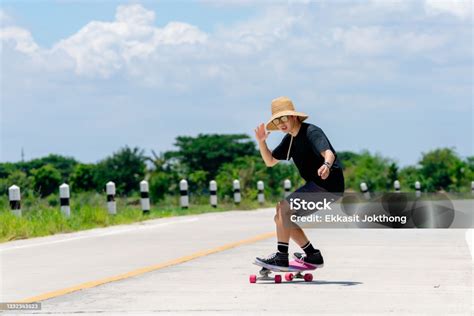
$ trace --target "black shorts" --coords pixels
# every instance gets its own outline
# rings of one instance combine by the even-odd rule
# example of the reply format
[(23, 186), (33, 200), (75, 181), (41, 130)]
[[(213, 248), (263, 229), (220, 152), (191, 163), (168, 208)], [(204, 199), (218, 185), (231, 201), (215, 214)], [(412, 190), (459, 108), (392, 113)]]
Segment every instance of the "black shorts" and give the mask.
[(312, 206), (317, 204), (324, 205), (324, 201), (333, 203), (340, 199), (344, 192), (329, 192), (325, 189), (314, 182), (313, 181), (309, 181), (292, 193), (288, 195), (285, 199), (289, 204), (295, 206), (291, 210), (292, 213), (299, 216), (307, 216), (312, 214), (318, 211), (320, 209), (315, 209), (303, 208), (301, 207), (304, 202), (308, 206)]

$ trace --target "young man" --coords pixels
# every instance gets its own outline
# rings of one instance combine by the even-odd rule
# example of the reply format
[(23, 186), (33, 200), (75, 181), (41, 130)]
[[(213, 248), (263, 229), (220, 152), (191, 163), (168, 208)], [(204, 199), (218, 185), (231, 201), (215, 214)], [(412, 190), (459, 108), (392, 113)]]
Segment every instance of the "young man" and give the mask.
[[(306, 182), (303, 186), (299, 188), (285, 199), (277, 204), (275, 219), (278, 243), (276, 252), (265, 258), (256, 258), (256, 262), (267, 268), (280, 268), (289, 266), (288, 251), (289, 238), (291, 238), (304, 250), (304, 254), (295, 252), (295, 257), (304, 262), (321, 268), (324, 262), (321, 252), (312, 245), (301, 228), (295, 225), (291, 225), (290, 216), (295, 213), (290, 208), (289, 199), (302, 194), (307, 194), (315, 197), (330, 192), (339, 197), (344, 191), (344, 179), (341, 166), (334, 149), (323, 131), (317, 126), (302, 122), (309, 117), (302, 112), (296, 112), (292, 101), (286, 97), (280, 97), (273, 100), (271, 105), (272, 115), (266, 126), (262, 123), (254, 130), (259, 145), (260, 153), (267, 167), (275, 166), (280, 160), (288, 160), (292, 158), (302, 177)], [(271, 130), (280, 130), (286, 134), (279, 145), (271, 152), (265, 142)]]

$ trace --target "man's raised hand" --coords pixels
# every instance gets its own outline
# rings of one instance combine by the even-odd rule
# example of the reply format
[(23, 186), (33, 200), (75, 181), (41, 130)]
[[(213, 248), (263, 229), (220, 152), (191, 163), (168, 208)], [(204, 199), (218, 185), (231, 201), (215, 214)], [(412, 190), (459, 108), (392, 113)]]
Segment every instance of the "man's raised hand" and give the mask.
[(262, 122), (255, 130), (255, 136), (258, 142), (262, 142), (265, 141), (270, 133), (268, 132), (266, 132), (264, 124)]

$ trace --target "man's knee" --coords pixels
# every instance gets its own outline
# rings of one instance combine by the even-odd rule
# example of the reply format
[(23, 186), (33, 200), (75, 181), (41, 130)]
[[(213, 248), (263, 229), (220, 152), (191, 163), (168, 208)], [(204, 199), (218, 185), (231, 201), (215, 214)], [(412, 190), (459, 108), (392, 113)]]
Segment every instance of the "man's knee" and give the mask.
[(290, 217), (292, 213), (289, 203), (285, 200), (284, 200), (280, 202), (280, 208), (279, 213), (282, 218), (288, 218)]

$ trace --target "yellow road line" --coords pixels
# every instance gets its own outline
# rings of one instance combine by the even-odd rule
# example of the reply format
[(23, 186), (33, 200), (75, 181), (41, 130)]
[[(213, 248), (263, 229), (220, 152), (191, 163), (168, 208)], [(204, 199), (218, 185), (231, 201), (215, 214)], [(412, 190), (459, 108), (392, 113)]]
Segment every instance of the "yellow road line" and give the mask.
[(149, 272), (180, 264), (191, 260), (212, 254), (233, 248), (266, 239), (275, 236), (275, 232), (257, 235), (251, 238), (227, 244), (214, 248), (202, 251), (175, 259), (159, 264), (150, 266), (135, 270), (122, 274), (80, 284), (79, 285), (55, 291), (50, 292), (18, 301), (18, 303), (22, 303), (37, 302), (57, 297), (78, 291), (94, 287), (116, 281), (122, 280), (143, 274)]

